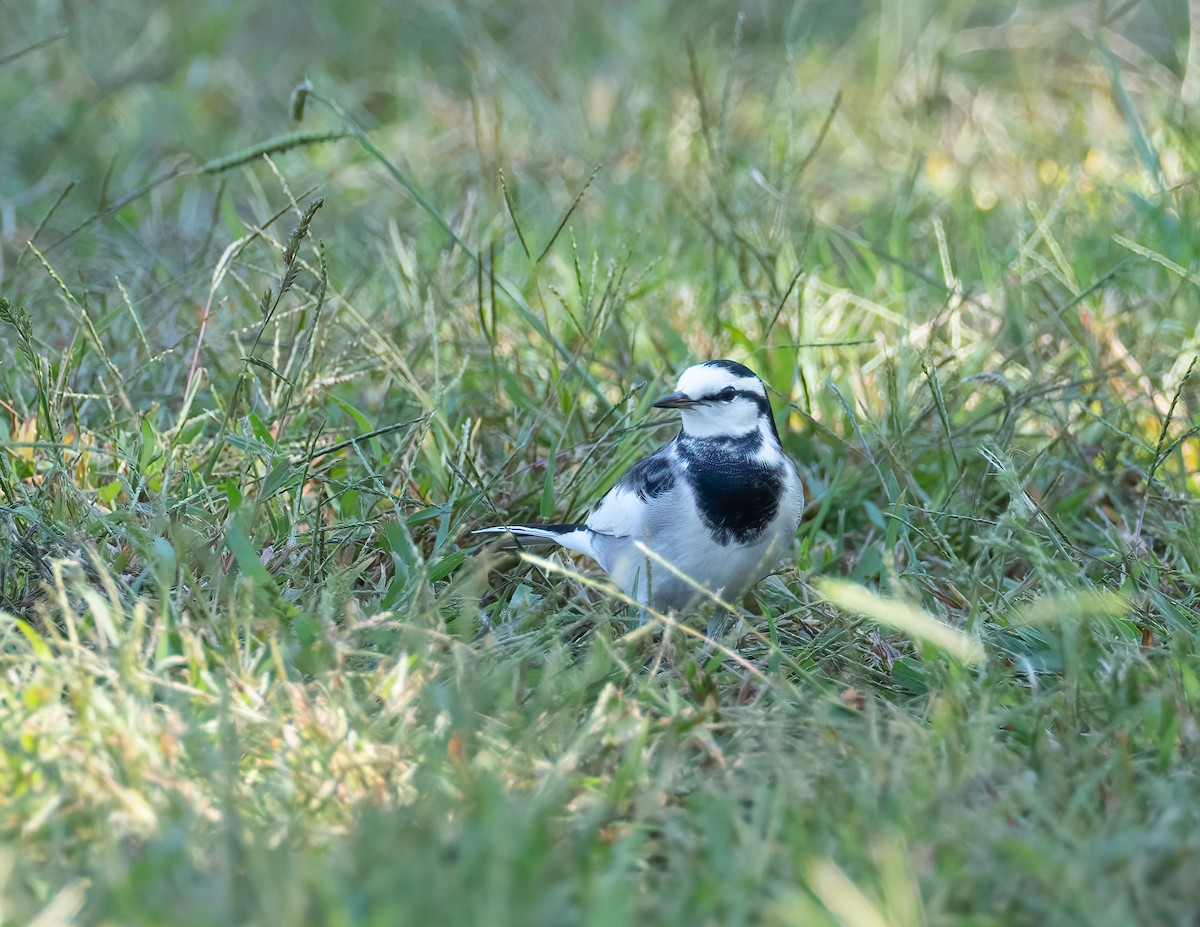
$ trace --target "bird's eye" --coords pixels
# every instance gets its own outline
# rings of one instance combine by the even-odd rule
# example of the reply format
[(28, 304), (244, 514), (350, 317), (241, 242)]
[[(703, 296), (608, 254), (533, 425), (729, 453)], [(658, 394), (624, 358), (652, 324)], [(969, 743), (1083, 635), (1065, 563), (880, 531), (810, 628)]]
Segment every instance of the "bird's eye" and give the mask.
[(736, 388), (729, 386), (722, 390), (719, 396), (722, 401), (731, 401), (736, 397), (737, 393)]

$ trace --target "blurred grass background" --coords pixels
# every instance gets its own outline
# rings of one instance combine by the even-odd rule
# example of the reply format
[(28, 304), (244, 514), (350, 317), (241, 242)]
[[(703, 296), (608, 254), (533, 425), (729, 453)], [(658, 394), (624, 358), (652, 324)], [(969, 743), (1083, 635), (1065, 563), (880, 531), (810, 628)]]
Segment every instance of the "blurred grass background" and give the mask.
[[(1200, 463), (1196, 108), (1200, 101), (1200, 15), (1181, 0), (1092, 3), (410, 3), (397, 7), (318, 3), (30, 3), (6, 8), (0, 46), (0, 720), (0, 922), (63, 923), (849, 924), (1188, 923), (1200, 903), (1196, 747)], [(572, 580), (475, 552), (466, 531), (494, 520), (579, 517), (628, 464), (671, 433), (648, 404), (692, 360), (727, 356), (749, 363), (771, 384), (783, 436), (810, 488), (796, 555), (760, 587), (730, 661), (667, 628), (638, 633), (617, 606)], [(889, 601), (963, 630), (986, 649), (974, 668), (889, 628)], [(880, 592), (866, 618), (835, 607), (808, 582), (842, 578)]]

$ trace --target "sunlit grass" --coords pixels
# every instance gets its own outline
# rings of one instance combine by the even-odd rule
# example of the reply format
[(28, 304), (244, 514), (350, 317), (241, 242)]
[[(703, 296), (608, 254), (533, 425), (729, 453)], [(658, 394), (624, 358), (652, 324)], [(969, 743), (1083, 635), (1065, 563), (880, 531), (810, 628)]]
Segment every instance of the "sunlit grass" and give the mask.
[[(1162, 3), (1094, 4), (688, 5), (486, 4), (73, 8), (51, 3), (12, 7), (0, 46), (0, 580), (0, 922), (40, 923), (1001, 924), (1186, 923), (1196, 912), (1197, 593), (1200, 582), (1196, 167), (1187, 12)], [(766, 380), (809, 500), (793, 555), (742, 604), (736, 633), (706, 641), (703, 616), (652, 616), (627, 607), (586, 564), (479, 550), (469, 530), (498, 521), (575, 518), (675, 424), (649, 404), (695, 358), (742, 359)]]

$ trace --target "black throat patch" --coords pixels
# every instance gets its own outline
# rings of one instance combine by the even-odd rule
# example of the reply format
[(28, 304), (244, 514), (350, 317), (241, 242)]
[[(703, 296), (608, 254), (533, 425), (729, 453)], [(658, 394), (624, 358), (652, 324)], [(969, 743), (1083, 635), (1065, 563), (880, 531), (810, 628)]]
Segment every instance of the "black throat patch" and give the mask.
[(680, 435), (676, 442), (680, 456), (687, 465), (684, 472), (694, 492), (703, 521), (720, 545), (753, 543), (761, 536), (778, 511), (783, 482), (779, 467), (763, 463), (753, 457), (764, 439), (758, 429), (747, 434), (735, 437), (697, 438)]

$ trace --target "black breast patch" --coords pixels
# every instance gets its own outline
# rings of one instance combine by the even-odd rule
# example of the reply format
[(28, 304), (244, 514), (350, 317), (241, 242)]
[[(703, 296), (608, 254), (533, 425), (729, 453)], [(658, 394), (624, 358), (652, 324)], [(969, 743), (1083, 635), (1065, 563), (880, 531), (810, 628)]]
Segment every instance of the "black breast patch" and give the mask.
[(760, 463), (743, 450), (735, 452), (720, 441), (680, 441), (680, 452), (689, 465), (686, 470), (687, 480), (693, 488), (702, 519), (720, 545), (727, 546), (731, 543), (748, 544), (757, 540), (776, 516), (783, 487), (780, 468)]

